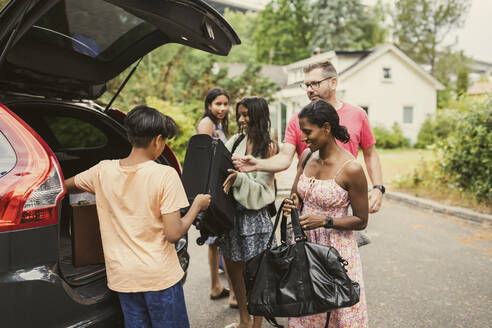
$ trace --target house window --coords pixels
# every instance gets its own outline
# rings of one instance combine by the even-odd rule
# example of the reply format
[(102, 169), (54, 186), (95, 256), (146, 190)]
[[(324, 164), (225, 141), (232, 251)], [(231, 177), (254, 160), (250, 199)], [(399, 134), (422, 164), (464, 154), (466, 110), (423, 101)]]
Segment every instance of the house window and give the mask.
[(383, 70), (383, 79), (386, 80), (391, 80), (392, 78), (392, 73), (391, 68), (387, 67), (384, 67)]
[(403, 123), (409, 124), (413, 123), (413, 107), (411, 106), (404, 106), (403, 111)]

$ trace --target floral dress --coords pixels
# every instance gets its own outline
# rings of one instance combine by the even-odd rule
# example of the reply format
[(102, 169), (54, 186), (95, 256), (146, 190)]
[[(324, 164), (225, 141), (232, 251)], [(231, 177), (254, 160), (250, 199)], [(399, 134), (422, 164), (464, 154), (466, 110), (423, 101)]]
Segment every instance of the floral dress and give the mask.
[[(351, 230), (347, 230), (327, 229), (322, 227), (316, 229), (304, 231), (309, 242), (335, 247), (343, 258), (347, 260), (349, 264), (346, 268), (348, 272), (349, 277), (360, 284), (360, 302), (351, 307), (338, 309), (331, 312), (329, 320), (328, 328), (364, 328), (368, 327), (368, 319), (364, 285), (363, 280), (362, 267), (355, 232)], [(335, 218), (347, 216), (347, 210), (349, 203), (348, 192), (336, 183), (335, 179), (344, 167), (350, 160), (342, 166), (333, 179), (320, 180), (313, 177), (309, 178), (302, 174), (299, 179), (298, 186), (298, 193), (303, 200), (303, 209), (301, 214), (328, 215)], [(288, 326), (292, 328), (322, 328), (326, 327), (326, 322), (327, 314), (323, 313), (304, 317), (289, 318), (288, 322)]]

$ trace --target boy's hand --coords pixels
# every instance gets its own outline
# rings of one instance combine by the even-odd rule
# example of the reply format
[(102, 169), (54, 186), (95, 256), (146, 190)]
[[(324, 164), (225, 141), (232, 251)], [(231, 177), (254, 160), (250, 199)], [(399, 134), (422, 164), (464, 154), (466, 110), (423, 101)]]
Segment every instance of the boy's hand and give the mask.
[(209, 207), (211, 200), (211, 195), (207, 194), (199, 194), (195, 197), (194, 201), (198, 206), (201, 212), (205, 210)]

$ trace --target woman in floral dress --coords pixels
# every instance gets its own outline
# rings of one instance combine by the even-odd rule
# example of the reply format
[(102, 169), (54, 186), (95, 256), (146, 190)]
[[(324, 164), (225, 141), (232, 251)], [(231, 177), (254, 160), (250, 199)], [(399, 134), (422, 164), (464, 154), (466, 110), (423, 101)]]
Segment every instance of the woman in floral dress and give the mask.
[[(368, 318), (361, 262), (354, 230), (362, 230), (367, 226), (368, 218), (368, 204), (367, 181), (361, 166), (348, 151), (337, 145), (335, 139), (347, 143), (350, 137), (345, 127), (339, 125), (339, 118), (334, 108), (326, 102), (319, 100), (307, 105), (299, 114), (299, 121), (304, 141), (308, 144), (309, 148), (303, 153), (293, 188), (292, 197), (296, 206), (302, 203), (300, 222), (306, 234), (308, 241), (324, 245), (335, 247), (343, 258), (347, 260), (349, 264), (347, 268), (349, 277), (360, 284), (360, 302), (351, 307), (338, 309), (331, 312), (296, 318), (289, 318), (288, 325), (293, 328), (347, 328), (368, 327)], [(353, 215), (348, 216), (347, 208), (350, 204), (353, 210)], [(294, 205), (290, 204), (285, 207), (287, 214)]]

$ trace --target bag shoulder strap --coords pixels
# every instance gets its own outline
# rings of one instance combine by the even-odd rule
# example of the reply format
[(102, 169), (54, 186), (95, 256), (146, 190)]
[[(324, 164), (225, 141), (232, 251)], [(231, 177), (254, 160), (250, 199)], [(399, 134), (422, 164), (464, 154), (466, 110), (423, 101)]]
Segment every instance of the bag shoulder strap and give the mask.
[(309, 159), (312, 155), (312, 154), (311, 150), (307, 155), (305, 159), (302, 164), (302, 168), (304, 169)]
[(247, 135), (243, 134), (240, 134), (236, 140), (235, 141), (233, 145), (231, 150), (231, 154), (235, 154), (234, 153), (238, 146), (242, 141), (245, 137)]

